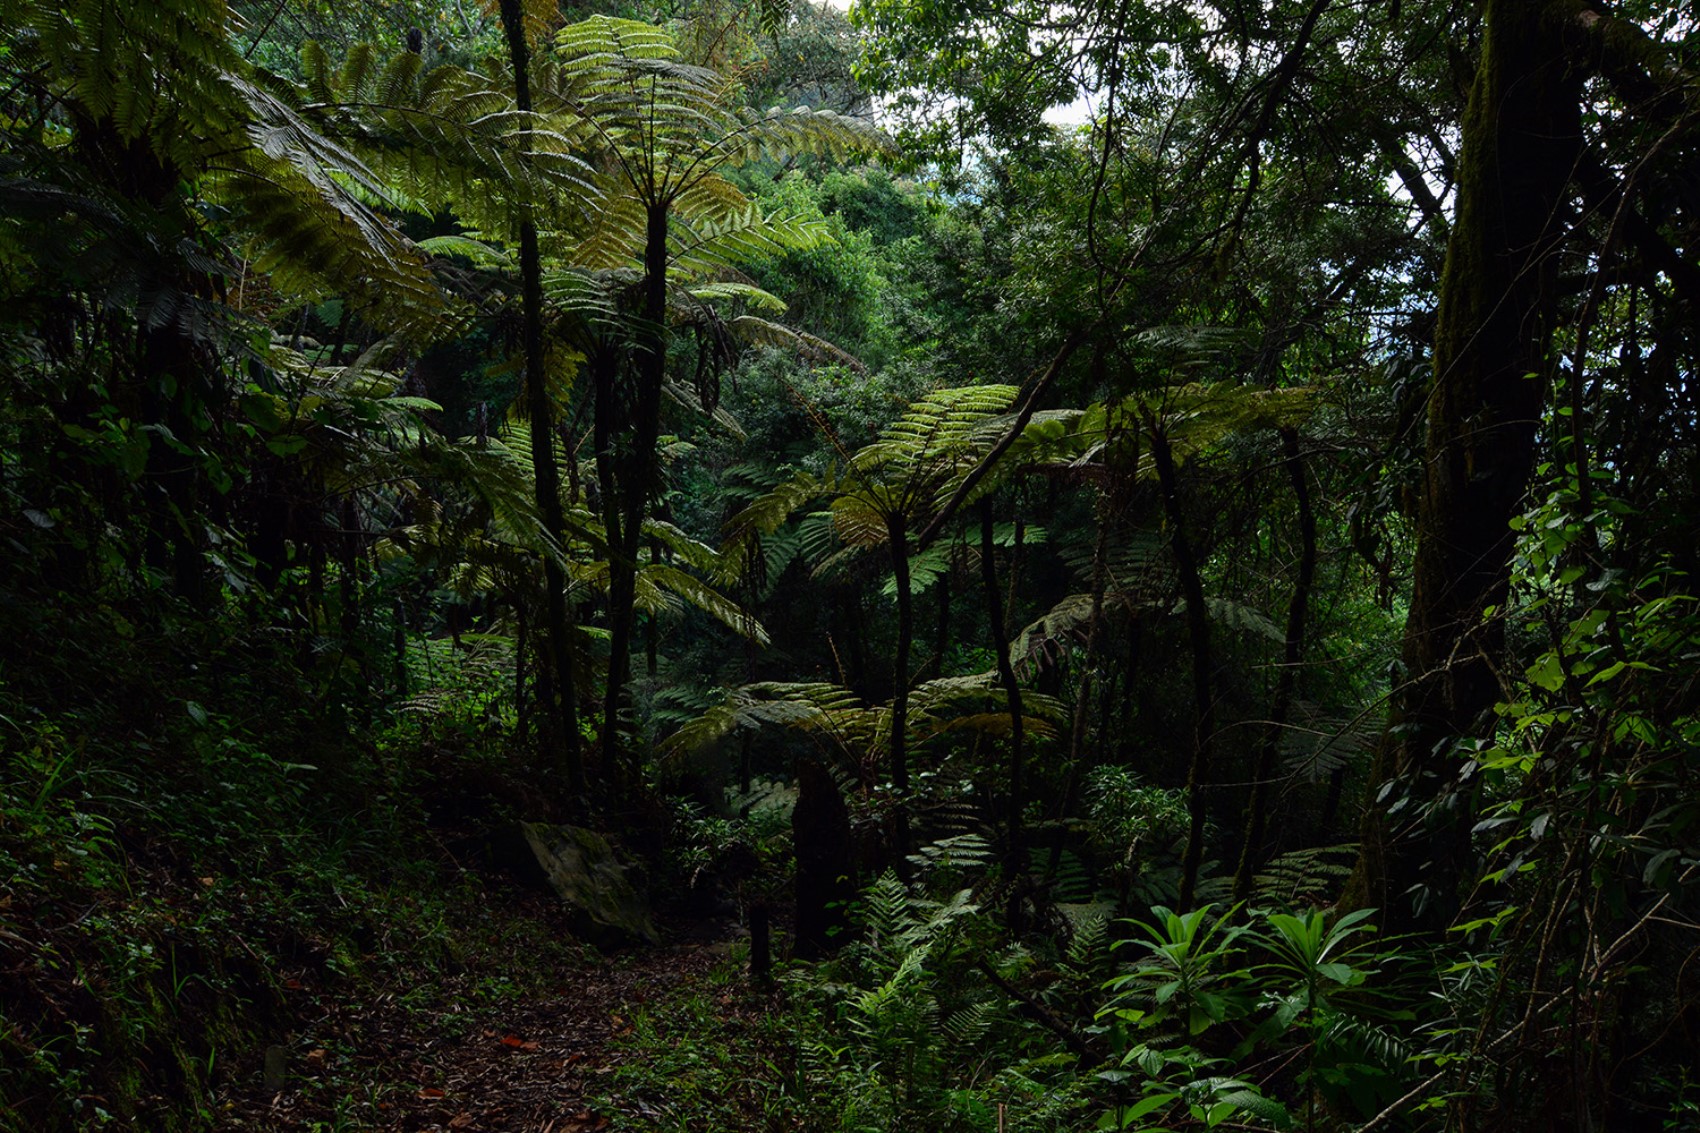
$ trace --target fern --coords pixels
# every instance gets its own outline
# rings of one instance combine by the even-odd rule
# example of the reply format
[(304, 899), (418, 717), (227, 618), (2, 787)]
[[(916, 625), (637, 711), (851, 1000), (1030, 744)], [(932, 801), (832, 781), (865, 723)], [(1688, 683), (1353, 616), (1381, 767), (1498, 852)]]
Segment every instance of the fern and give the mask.
[(908, 860), (916, 869), (918, 878), (929, 880), (940, 874), (966, 878), (984, 873), (994, 867), (997, 859), (995, 849), (982, 833), (968, 832), (937, 839), (919, 848)]
[(1328, 712), (1312, 704), (1301, 703), (1294, 706), (1292, 724), (1281, 734), (1280, 747), (1287, 773), (1302, 782), (1319, 782), (1368, 757), (1380, 740), (1385, 728), (1385, 714), (1378, 709), (1362, 711), (1349, 715)]
[(1065, 847), (1056, 858), (1057, 864), (1054, 871), (1050, 869), (1051, 850), (1033, 846), (1029, 851), (1029, 870), (1036, 876), (1049, 876), (1050, 882), (1048, 898), (1055, 905), (1079, 905), (1091, 903), (1094, 894), (1094, 886), (1085, 862), (1072, 850)]
[[(1223, 629), (1230, 629), (1252, 634), (1278, 644), (1285, 642), (1285, 632), (1262, 612), (1252, 607), (1227, 599), (1207, 597), (1205, 601), (1209, 617)], [(1178, 617), (1186, 613), (1186, 603), (1184, 598), (1169, 612)]]
[(1114, 905), (1106, 902), (1065, 906), (1063, 910), (1069, 926), (1069, 937), (1065, 957), (1069, 967), (1077, 972), (1090, 975), (1102, 971), (1111, 957), (1111, 940), (1109, 928)]
[(1254, 879), (1254, 888), (1259, 899), (1277, 901), (1290, 906), (1316, 901), (1330, 900), (1350, 875), (1357, 856), (1357, 844), (1352, 843), (1332, 846), (1304, 848), (1283, 854), (1271, 861)]
[(1000, 1020), (1002, 1012), (997, 1004), (987, 1001), (977, 1001), (949, 1014), (940, 1025), (940, 1035), (954, 1052), (962, 1052), (971, 1050), (985, 1040), (993, 1025)]

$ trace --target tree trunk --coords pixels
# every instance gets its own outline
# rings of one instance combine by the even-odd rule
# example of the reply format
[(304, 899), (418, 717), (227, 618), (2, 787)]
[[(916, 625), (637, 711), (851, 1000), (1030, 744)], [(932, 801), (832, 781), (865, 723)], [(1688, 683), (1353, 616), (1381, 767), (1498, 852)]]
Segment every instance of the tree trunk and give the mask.
[(1189, 767), (1187, 787), (1190, 820), (1177, 908), (1183, 912), (1191, 909), (1203, 857), (1206, 814), (1205, 792), (1211, 777), (1211, 740), (1213, 729), (1213, 710), (1211, 686), (1211, 651), (1208, 616), (1199, 569), (1188, 540), (1179, 501), (1175, 467), (1169, 441), (1153, 421), (1151, 425), (1151, 444), (1183, 595), (1186, 600), (1195, 711), (1193, 752)]
[(647, 206), (642, 310), (630, 426), (629, 449), (616, 461), (620, 518), (618, 534), (610, 530), (610, 666), (604, 708), (603, 757), (610, 770), (619, 766), (619, 718), (628, 680), (635, 615), (635, 584), (644, 518), (650, 496), (655, 488), (656, 460), (667, 349), (666, 286), (669, 204), (659, 200)]
[(1279, 749), (1279, 742), (1294, 699), (1303, 651), (1306, 620), (1316, 563), (1316, 524), (1296, 428), (1281, 429), (1284, 460), (1297, 505), (1301, 547), (1298, 575), (1289, 605), (1284, 642), (1283, 659), (1269, 714), (1269, 719), (1253, 778), (1252, 792), (1247, 809), (1245, 839), (1235, 879), (1235, 898), (1243, 900), (1249, 897), (1253, 873), (1263, 860), (1269, 791)]
[(798, 796), (792, 819), (796, 861), (794, 934), (794, 952), (798, 959), (813, 959), (832, 953), (842, 942), (847, 923), (845, 911), (856, 892), (852, 834), (849, 813), (838, 784), (823, 764), (812, 756), (802, 756), (797, 764)]
[[(1482, 54), (1463, 124), (1456, 209), (1441, 285), (1411, 603), (1403, 644), (1404, 686), (1395, 692), (1393, 717), (1371, 776), (1373, 806), (1364, 819), (1359, 860), (1344, 901), (1383, 908), (1388, 927), (1442, 927), (1456, 910), (1474, 807), (1457, 780), (1456, 740), (1491, 729), (1489, 716), (1501, 693), (1495, 673), (1505, 645), (1502, 620), (1485, 613), (1507, 599), (1513, 536), (1508, 526), (1527, 490), (1548, 375), (1557, 261), (1553, 253), (1566, 228), (1566, 188), (1581, 151), (1580, 76), (1566, 64), (1562, 25), (1549, 16), (1547, 0), (1485, 0)], [(1397, 832), (1384, 804), (1397, 801), (1425, 828)]]
[(988, 496), (980, 504), (980, 550), (982, 583), (986, 596), (988, 634), (1010, 718), (1008, 803), (1006, 809), (1006, 833), (1005, 874), (1013, 889), (1008, 916), (1010, 931), (1020, 932), (1021, 894), (1015, 880), (1026, 873), (1022, 817), (1026, 802), (1024, 782), (1024, 709), (1021, 691), (1010, 658), (1001, 593), (996, 572), (994, 528), (991, 502)]
[[(555, 546), (544, 557), (546, 662), (552, 670), (551, 697), (543, 703), (545, 751), (559, 743), (569, 790), (577, 796), (584, 788), (583, 766), (577, 726), (565, 577), (556, 555), (564, 545), (565, 523), (560, 497), (560, 478), (553, 447), (555, 424), (546, 384), (540, 254), (536, 224), (528, 211), (521, 221), (519, 231), (526, 397), (537, 505), (546, 533)], [(520, 0), (501, 0), (500, 11), (514, 74), (516, 108), (522, 113), (530, 113), (529, 55)]]
[(896, 853), (901, 873), (903, 858), (908, 850), (907, 798), (909, 786), (906, 741), (910, 655), (913, 632), (913, 603), (910, 584), (908, 530), (905, 517), (899, 512), (893, 512), (887, 518), (890, 551), (894, 572), (898, 606), (898, 623), (890, 723), (889, 760), (893, 786), (897, 798), (895, 814)]

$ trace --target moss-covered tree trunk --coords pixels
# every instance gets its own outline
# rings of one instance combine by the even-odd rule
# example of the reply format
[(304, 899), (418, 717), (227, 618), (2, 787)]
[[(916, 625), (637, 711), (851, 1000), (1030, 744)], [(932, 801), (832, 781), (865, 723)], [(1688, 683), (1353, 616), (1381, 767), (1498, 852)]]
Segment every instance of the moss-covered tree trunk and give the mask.
[(1393, 721), (1374, 766), (1359, 862), (1346, 898), (1354, 904), (1384, 907), (1390, 926), (1442, 926), (1456, 909), (1473, 810), (1456, 745), (1458, 738), (1489, 733), (1492, 707), (1501, 696), (1497, 673), (1505, 644), (1502, 621), (1486, 612), (1506, 602), (1513, 537), (1508, 525), (1527, 492), (1549, 371), (1558, 244), (1566, 229), (1566, 189), (1581, 149), (1580, 80), (1565, 61), (1565, 26), (1550, 13), (1550, 0), (1485, 0), (1482, 52), (1463, 125), (1455, 213), (1441, 285), (1410, 609), (1403, 644), (1403, 683), (1395, 689)]

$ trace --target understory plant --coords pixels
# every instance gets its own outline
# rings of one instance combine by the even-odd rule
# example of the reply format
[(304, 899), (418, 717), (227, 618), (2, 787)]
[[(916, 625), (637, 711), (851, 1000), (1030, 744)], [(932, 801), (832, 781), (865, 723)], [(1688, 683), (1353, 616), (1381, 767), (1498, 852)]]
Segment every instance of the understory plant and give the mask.
[(1157, 906), (1150, 921), (1124, 921), (1133, 933), (1121, 944), (1139, 954), (1105, 985), (1111, 999), (1098, 1014), (1113, 1052), (1109, 1067), (1098, 1075), (1115, 1091), (1112, 1103), (1099, 1117), (1099, 1128), (1151, 1130), (1222, 1125), (1314, 1129), (1335, 1119), (1371, 1116), (1408, 1073), (1403, 1067), (1411, 1052), (1385, 1025), (1414, 1018), (1375, 987), (1374, 980), (1393, 957), (1373, 947), (1372, 909), (1337, 915), (1321, 907), (1292, 912), (1211, 905), (1184, 914)]

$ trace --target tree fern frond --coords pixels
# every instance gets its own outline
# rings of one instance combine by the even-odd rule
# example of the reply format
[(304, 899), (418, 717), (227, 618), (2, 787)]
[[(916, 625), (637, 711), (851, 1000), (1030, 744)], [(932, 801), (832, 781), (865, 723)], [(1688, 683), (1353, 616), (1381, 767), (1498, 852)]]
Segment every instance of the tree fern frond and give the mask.
[(709, 614), (735, 632), (761, 645), (767, 644), (769, 640), (765, 630), (754, 616), (693, 575), (663, 563), (647, 563), (640, 566), (638, 576), (640, 584), (654, 585), (682, 598), (692, 606)]
[(812, 361), (831, 361), (843, 365), (857, 373), (866, 373), (866, 367), (861, 361), (835, 345), (814, 335), (748, 314), (729, 319), (726, 326), (738, 337), (748, 343), (770, 346), (793, 353)]
[(1313, 704), (1301, 702), (1295, 705), (1288, 726), (1281, 734), (1279, 745), (1287, 773), (1300, 781), (1313, 783), (1323, 781), (1351, 765), (1369, 757), (1385, 731), (1385, 713), (1379, 709), (1350, 713), (1328, 712)]
[(699, 300), (722, 299), (741, 301), (756, 309), (782, 313), (787, 307), (783, 300), (756, 286), (740, 282), (722, 281), (691, 286), (688, 290), (691, 295)]
[(463, 235), (444, 235), (419, 241), (417, 246), (423, 251), (435, 255), (448, 255), (464, 257), (478, 267), (502, 270), (513, 270), (513, 262), (506, 252), (487, 243)]
[(1303, 848), (1283, 854), (1271, 861), (1254, 879), (1255, 891), (1260, 899), (1281, 901), (1289, 906), (1311, 901), (1331, 899), (1350, 875), (1359, 849), (1354, 842), (1332, 846)]
[(762, 538), (771, 534), (788, 521), (795, 511), (832, 490), (835, 479), (830, 469), (823, 478), (803, 471), (782, 482), (747, 505), (724, 524), (721, 567), (714, 577), (723, 584), (734, 583), (748, 566), (753, 555), (759, 552)]
[(834, 732), (842, 722), (853, 725), (866, 710), (849, 690), (835, 685), (815, 683), (760, 683), (729, 691), (725, 700), (670, 735), (658, 747), (663, 757), (673, 757), (707, 747), (738, 728), (757, 728), (768, 723), (808, 730)]

